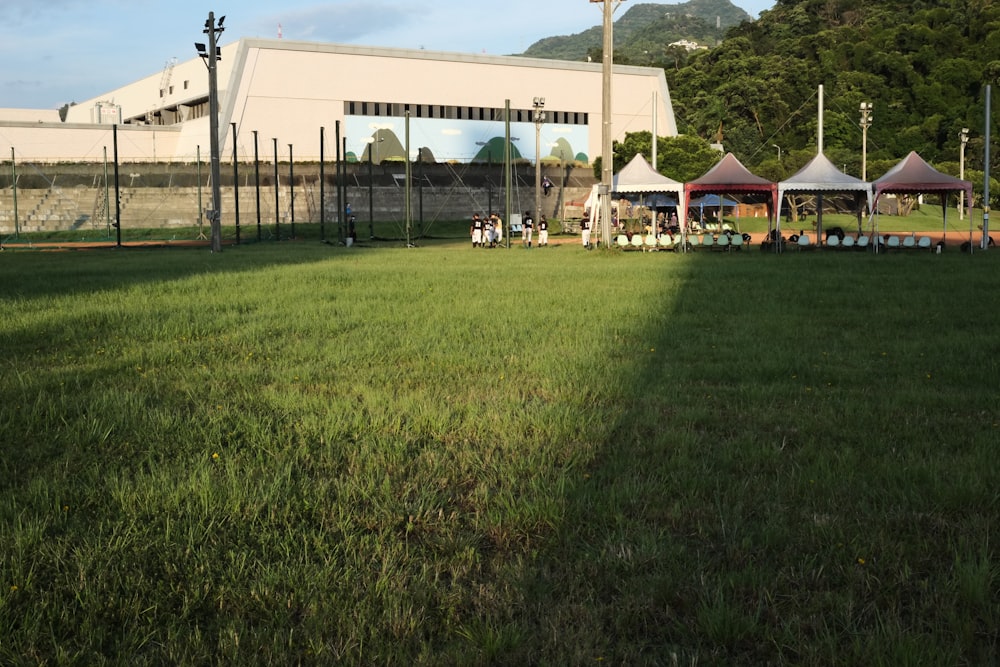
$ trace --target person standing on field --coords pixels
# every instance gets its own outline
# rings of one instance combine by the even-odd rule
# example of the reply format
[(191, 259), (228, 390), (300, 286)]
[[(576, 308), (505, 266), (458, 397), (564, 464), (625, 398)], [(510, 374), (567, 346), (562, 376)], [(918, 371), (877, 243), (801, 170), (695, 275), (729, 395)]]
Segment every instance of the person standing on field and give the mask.
[(484, 219), (484, 230), (485, 242), (489, 248), (494, 247), (495, 242), (493, 218), (490, 216)]
[(539, 247), (548, 246), (548, 225), (546, 216), (544, 214), (540, 216), (539, 225), (538, 243)]
[(501, 245), (503, 238), (503, 222), (499, 215), (495, 212), (490, 215), (493, 222), (494, 230), (494, 235), (495, 245)]
[(473, 249), (474, 248), (483, 246), (483, 235), (484, 225), (478, 213), (473, 215), (472, 223), (470, 229)]
[(525, 211), (523, 220), (522, 221), (522, 242), (526, 247), (530, 248), (532, 244), (532, 239), (534, 222), (529, 211)]
[(582, 244), (586, 249), (590, 249), (590, 222), (589, 218), (586, 214), (581, 221), (581, 228)]

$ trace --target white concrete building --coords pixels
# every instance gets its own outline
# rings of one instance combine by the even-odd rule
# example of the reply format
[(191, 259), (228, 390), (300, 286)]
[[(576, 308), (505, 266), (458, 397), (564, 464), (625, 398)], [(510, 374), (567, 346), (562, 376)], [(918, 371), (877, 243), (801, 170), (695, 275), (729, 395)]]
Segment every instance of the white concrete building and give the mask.
[[(380, 161), (403, 158), (408, 143), (410, 159), (467, 162), (502, 153), (505, 134), (505, 103), (510, 100), (510, 139), (517, 158), (536, 159), (532, 101), (544, 97), (547, 118), (541, 133), (541, 157), (588, 163), (600, 153), (602, 134), (602, 64), (526, 58), (365, 47), (268, 39), (243, 39), (223, 47), (218, 67), (221, 153), (227, 161), (232, 156), (234, 123), (239, 159), (253, 160), (255, 140), (260, 158), (287, 160), (291, 144), (296, 161), (319, 161), (322, 130), (325, 159), (332, 160), (338, 151), (337, 132), (349, 159)], [(119, 160), (123, 162), (168, 161), (194, 162), (199, 151), (203, 159), (209, 151), (208, 76), (204, 61), (196, 56), (184, 62), (169, 62), (163, 71), (71, 106), (64, 124), (49, 117), (0, 113), (0, 144), (13, 146), (16, 159), (44, 162), (99, 162), (112, 151), (112, 126), (117, 124)], [(662, 69), (616, 65), (613, 78), (613, 136), (620, 141), (629, 132), (656, 130), (663, 137), (677, 134), (669, 90)]]

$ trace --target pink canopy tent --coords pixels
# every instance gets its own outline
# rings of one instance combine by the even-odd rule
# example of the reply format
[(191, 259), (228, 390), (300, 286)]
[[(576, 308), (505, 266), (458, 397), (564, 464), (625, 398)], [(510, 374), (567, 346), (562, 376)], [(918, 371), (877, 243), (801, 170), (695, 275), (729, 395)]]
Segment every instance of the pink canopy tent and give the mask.
[[(777, 209), (778, 199), (777, 184), (764, 178), (755, 175), (745, 168), (732, 153), (727, 153), (720, 161), (702, 176), (685, 184), (685, 194), (688, 202), (695, 196), (707, 194), (727, 195), (764, 194), (770, 195), (768, 202), (769, 218), (773, 218), (774, 213)], [(687, 233), (687, 210), (682, 208), (681, 226), (683, 234)]]
[(911, 153), (898, 163), (881, 177), (873, 181), (874, 193), (874, 200), (871, 214), (873, 218), (877, 210), (877, 203), (882, 194), (916, 194), (935, 193), (941, 195), (944, 233), (947, 234), (947, 193), (954, 192), (965, 193), (968, 211), (972, 211), (973, 187), (971, 182), (947, 175), (933, 168), (915, 152)]

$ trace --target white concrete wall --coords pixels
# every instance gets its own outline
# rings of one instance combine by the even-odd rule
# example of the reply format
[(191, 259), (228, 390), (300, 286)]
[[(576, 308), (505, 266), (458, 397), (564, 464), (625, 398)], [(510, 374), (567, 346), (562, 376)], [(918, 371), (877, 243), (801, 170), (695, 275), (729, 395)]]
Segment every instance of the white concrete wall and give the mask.
[(0, 108), (0, 121), (15, 122), (60, 122), (60, 119), (58, 110), (41, 109)]
[[(13, 147), (16, 161), (51, 162), (103, 162), (106, 147), (108, 161), (113, 160), (114, 152), (113, 126), (67, 123), (13, 123), (0, 121), (0, 145)], [(118, 127), (118, 154), (120, 162), (153, 162), (174, 160), (181, 131), (180, 127), (130, 126), (122, 125)]]
[[(293, 145), (296, 162), (319, 160), (320, 128), (325, 128), (327, 159), (336, 155), (335, 131), (338, 120), (344, 130), (344, 101), (503, 108), (506, 99), (514, 109), (530, 109), (534, 96), (546, 97), (546, 110), (588, 113), (589, 143), (585, 151), (590, 157), (600, 155), (602, 128), (602, 64), (538, 59), (362, 47), (266, 39), (244, 39), (224, 47), (218, 66), (221, 152), (225, 156), (232, 155), (231, 123), (238, 125), (238, 154), (249, 160), (253, 154), (253, 131), (257, 131), (261, 158), (273, 155), (273, 138), (278, 138), (279, 156), (287, 160), (289, 143)], [(171, 125), (120, 125), (119, 156), (121, 160), (194, 161), (199, 145), (204, 156), (209, 152), (209, 124), (207, 116), (190, 119), (195, 113), (189, 105), (203, 103), (208, 94), (208, 73), (202, 58), (195, 56), (162, 71), (70, 107), (66, 124), (43, 123), (33, 128), (0, 119), (0, 142), (12, 145), (24, 160), (74, 161), (101, 160), (103, 146), (110, 146), (110, 126), (91, 127), (98, 103), (120, 105), (123, 120), (179, 117), (184, 121)], [(626, 133), (652, 129), (655, 97), (658, 133), (663, 137), (677, 134), (671, 100), (662, 69), (616, 66), (613, 79), (613, 138), (621, 141)]]

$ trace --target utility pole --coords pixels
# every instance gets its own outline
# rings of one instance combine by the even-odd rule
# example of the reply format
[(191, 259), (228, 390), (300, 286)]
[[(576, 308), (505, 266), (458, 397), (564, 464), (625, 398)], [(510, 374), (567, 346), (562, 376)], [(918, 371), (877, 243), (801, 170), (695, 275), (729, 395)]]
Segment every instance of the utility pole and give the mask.
[(602, 176), (599, 188), (601, 211), (602, 240), (606, 248), (610, 247), (611, 239), (611, 202), (610, 198), (613, 185), (612, 82), (613, 50), (613, 25), (612, 16), (614, 11), (623, 0), (590, 0), (591, 3), (603, 3), (602, 91)]
[(195, 47), (204, 61), (208, 70), (209, 82), (210, 149), (213, 208), (209, 213), (211, 228), (211, 249), (213, 253), (221, 251), (221, 203), (219, 127), (219, 111), (217, 69), (217, 62), (221, 59), (217, 39), (218, 34), (224, 31), (223, 24), (226, 16), (221, 16), (216, 24), (214, 12), (210, 12), (203, 31), (208, 37), (208, 46), (202, 43), (195, 43)]

